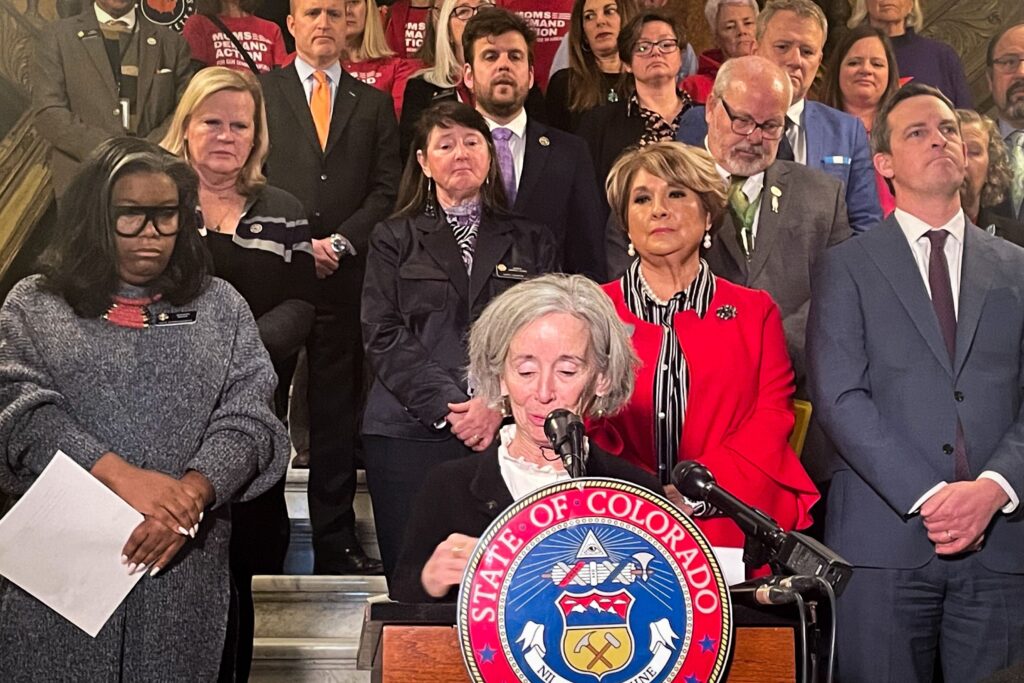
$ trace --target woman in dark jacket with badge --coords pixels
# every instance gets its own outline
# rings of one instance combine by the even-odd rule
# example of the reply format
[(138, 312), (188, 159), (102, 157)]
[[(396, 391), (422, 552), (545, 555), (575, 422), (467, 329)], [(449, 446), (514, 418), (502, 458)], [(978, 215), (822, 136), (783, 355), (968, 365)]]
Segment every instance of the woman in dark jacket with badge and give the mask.
[(467, 330), (490, 300), (517, 282), (554, 269), (556, 247), (547, 229), (509, 214), (490, 133), (481, 115), (465, 104), (444, 101), (425, 111), (417, 126), (414, 141), (415, 158), (409, 158), (400, 188), (396, 215), (375, 227), (370, 241), (362, 304), (362, 326), (367, 358), (375, 374), (363, 418), (365, 462), (379, 544), (386, 575), (392, 576), (413, 500), (427, 472), (437, 464), (489, 448), (502, 415), (481, 399), (472, 398), (465, 376)]

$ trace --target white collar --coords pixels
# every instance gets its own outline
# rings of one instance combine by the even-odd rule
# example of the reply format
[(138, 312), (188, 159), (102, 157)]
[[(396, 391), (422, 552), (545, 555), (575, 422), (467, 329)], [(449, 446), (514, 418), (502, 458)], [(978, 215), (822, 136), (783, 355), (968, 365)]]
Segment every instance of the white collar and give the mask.
[(1019, 130), (1024, 130), (1024, 129), (1018, 129), (1008, 122), (1001, 118), (998, 118), (998, 128), (1003, 139), (1009, 143), (1008, 138), (1014, 133)]
[(120, 21), (125, 23), (130, 30), (134, 30), (136, 22), (136, 11), (134, 7), (124, 15), (118, 18), (113, 17), (100, 7), (99, 4), (94, 3), (94, 12), (100, 26), (112, 21)]
[[(758, 188), (763, 187), (765, 170), (750, 176), (749, 176), (743, 187), (745, 192), (755, 182)], [(718, 172), (727, 185), (731, 184), (732, 173), (718, 163), (717, 161), (715, 165)]]
[(787, 111), (786, 117), (794, 124), (799, 126), (802, 125), (802, 116), (806, 102), (805, 98), (797, 102), (792, 104)]
[(506, 124), (502, 125), (495, 122), (482, 112), (481, 112), (491, 132), (496, 128), (501, 127), (508, 129), (521, 140), (525, 138), (525, 130), (528, 118), (524, 107), (514, 118)]
[(893, 214), (909, 242), (913, 244), (933, 229), (943, 229), (949, 232), (959, 243), (963, 243), (965, 231), (965, 216), (963, 210), (958, 210), (954, 216), (945, 224), (935, 228), (913, 215), (896, 207)]
[(334, 86), (337, 86), (340, 81), (342, 70), (340, 62), (336, 61), (328, 67), (319, 69), (311, 65), (296, 54), (294, 62), (296, 70), (302, 83), (312, 77), (317, 70), (325, 72)]

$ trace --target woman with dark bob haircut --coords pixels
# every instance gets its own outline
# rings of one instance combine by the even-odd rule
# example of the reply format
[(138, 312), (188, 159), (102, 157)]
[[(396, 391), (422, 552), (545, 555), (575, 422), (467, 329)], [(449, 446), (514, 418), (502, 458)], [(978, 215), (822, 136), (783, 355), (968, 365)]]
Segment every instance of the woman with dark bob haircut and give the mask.
[[(884, 32), (868, 24), (861, 24), (848, 31), (840, 38), (826, 67), (821, 101), (827, 105), (856, 117), (861, 121), (869, 136), (882, 101), (886, 101), (900, 86), (898, 68), (890, 40)], [(884, 215), (890, 214), (895, 207), (895, 200), (891, 190), (883, 178), (876, 173), (876, 186)]]
[[(85, 162), (62, 203), (63, 235), (47, 252), (42, 275), (32, 275), (14, 286), (0, 313), (0, 491), (18, 496), (29, 489), (59, 449), (144, 516), (117, 554), (126, 573), (143, 575), (94, 639), (10, 581), (0, 581), (0, 668), (9, 680), (215, 680), (225, 639), (230, 591), (227, 548), (232, 527), (228, 503), (257, 496), (283, 477), (288, 455), (287, 435), (269, 406), (276, 379), (247, 304), (234, 289), (210, 275), (194, 220), (196, 178), (186, 163), (138, 138), (116, 138), (101, 145)], [(56, 548), (53, 563), (62, 561)]]
[(376, 376), (368, 396), (362, 429), (367, 479), (384, 570), (391, 580), (415, 497), (428, 471), (436, 465), (488, 449), (501, 421), (500, 411), (472, 394), (463, 372), (467, 361), (466, 341), (471, 324), (493, 298), (521, 280), (554, 270), (556, 249), (548, 229), (509, 214), (495, 151), (488, 127), (480, 114), (470, 106), (445, 100), (426, 110), (417, 123), (410, 155), (399, 190), (396, 215), (376, 226), (370, 238), (362, 302), (362, 329), (367, 358)]

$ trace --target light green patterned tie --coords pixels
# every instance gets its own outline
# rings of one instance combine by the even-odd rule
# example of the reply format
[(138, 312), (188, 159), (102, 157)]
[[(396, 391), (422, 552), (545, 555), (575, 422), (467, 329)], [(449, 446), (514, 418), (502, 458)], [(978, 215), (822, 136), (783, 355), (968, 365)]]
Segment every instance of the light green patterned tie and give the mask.
[(1017, 130), (1008, 138), (1009, 146), (1010, 163), (1013, 170), (1013, 177), (1010, 190), (1011, 202), (1011, 210), (1015, 215), (1019, 210), (1024, 199), (1024, 130)]
[(756, 216), (760, 201), (760, 195), (752, 203), (742, 190), (747, 177), (733, 175), (728, 196), (728, 201), (736, 226), (738, 240), (748, 262), (754, 249), (754, 238), (752, 230), (753, 223)]

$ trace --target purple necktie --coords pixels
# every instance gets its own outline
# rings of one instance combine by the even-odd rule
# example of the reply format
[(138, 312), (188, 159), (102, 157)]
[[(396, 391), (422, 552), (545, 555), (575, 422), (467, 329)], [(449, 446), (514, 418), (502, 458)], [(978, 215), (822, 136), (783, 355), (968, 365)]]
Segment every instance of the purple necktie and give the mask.
[[(949, 356), (951, 364), (955, 357), (956, 319), (948, 265), (944, 251), (944, 246), (949, 234), (945, 229), (931, 229), (927, 234), (931, 247), (929, 261), (928, 278), (932, 303)], [(955, 443), (953, 450), (956, 480), (960, 481), (970, 479), (965, 443), (961, 422), (957, 419)]]
[(513, 133), (509, 128), (499, 127), (491, 131), (495, 146), (499, 167), (507, 197), (509, 207), (513, 206), (516, 200), (517, 188), (515, 168), (509, 140)]

